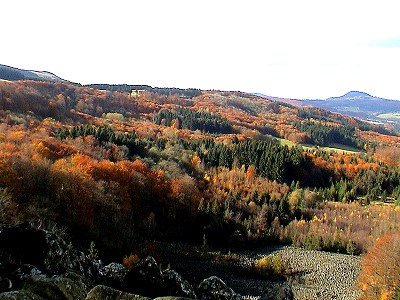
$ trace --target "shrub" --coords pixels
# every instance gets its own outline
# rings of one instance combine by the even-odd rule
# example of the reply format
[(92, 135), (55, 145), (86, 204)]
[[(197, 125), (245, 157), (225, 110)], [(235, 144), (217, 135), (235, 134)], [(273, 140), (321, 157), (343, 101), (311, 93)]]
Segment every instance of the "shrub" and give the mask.
[(96, 246), (93, 240), (90, 244), (87, 257), (91, 260), (97, 260), (98, 258), (98, 249), (97, 251)]
[(286, 276), (291, 273), (288, 261), (280, 256), (266, 256), (256, 261), (255, 261), (251, 267), (253, 273), (263, 278), (281, 278)]
[(139, 261), (139, 257), (135, 254), (130, 254), (129, 256), (125, 256), (123, 259), (123, 263), (124, 267), (128, 270), (130, 270), (135, 266), (136, 266)]

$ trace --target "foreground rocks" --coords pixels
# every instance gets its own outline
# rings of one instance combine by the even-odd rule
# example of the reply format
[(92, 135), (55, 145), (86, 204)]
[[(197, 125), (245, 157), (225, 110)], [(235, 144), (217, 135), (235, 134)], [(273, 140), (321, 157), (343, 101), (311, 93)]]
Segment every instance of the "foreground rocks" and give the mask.
[(195, 287), (173, 270), (161, 270), (154, 258), (148, 257), (138, 263), (135, 267), (128, 271), (120, 264), (114, 263), (104, 266), (101, 261), (93, 261), (84, 253), (75, 249), (58, 236), (50, 232), (38, 229), (27, 224), (18, 225), (4, 225), (0, 227), (0, 299), (27, 300), (101, 300), (109, 299), (126, 300), (130, 299), (139, 300), (155, 299), (162, 300), (196, 299), (211, 300), (235, 300), (241, 297), (236, 293), (219, 278), (214, 276), (206, 279)]

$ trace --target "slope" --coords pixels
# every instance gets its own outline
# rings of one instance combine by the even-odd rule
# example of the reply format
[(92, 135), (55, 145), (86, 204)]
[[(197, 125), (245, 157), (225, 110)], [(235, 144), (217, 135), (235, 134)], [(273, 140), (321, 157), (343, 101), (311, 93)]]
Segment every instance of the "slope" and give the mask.
[(0, 64), (0, 79), (12, 81), (19, 80), (32, 80), (39, 81), (62, 82), (69, 82), (61, 78), (52, 73), (47, 71), (43, 71), (25, 70), (12, 67)]

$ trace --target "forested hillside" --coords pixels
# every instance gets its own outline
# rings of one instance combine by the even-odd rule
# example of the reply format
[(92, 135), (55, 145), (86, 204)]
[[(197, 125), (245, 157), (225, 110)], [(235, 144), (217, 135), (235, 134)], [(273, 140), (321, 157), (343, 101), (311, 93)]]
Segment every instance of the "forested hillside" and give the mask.
[(29, 81), (1, 82), (0, 87), (0, 180), (1, 222), (8, 223), (27, 221), (67, 232), (77, 244), (85, 245), (89, 241), (94, 241), (104, 257), (119, 259), (131, 253), (139, 253), (147, 241), (177, 239), (199, 244), (206, 238), (209, 244), (236, 245), (281, 242), (318, 249), (348, 253), (363, 253), (381, 233), (399, 230), (400, 211), (394, 207), (400, 203), (400, 137), (390, 129), (314, 108), (301, 108), (238, 92), (231, 92), (152, 88), (145, 86), (115, 86), (103, 85), (87, 87), (66, 84)]

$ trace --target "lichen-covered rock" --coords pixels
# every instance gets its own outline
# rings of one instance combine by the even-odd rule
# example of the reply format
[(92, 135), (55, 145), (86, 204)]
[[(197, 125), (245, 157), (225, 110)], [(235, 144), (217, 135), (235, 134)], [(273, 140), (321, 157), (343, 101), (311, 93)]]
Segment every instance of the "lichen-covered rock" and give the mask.
[(43, 272), (49, 275), (56, 275), (63, 274), (69, 270), (73, 271), (88, 278), (95, 278), (98, 274), (98, 266), (92, 261), (82, 252), (75, 249), (69, 244), (68, 244), (60, 237), (50, 232), (36, 228), (26, 223), (15, 225), (4, 225), (0, 227), (0, 260), (6, 269), (16, 269), (23, 265), (32, 265)]
[(87, 296), (88, 290), (85, 284), (81, 281), (77, 280), (73, 280), (69, 278), (62, 276), (55, 276), (51, 278), (33, 278), (23, 284), (22, 290), (28, 291), (45, 299), (50, 300), (83, 300)]
[(195, 299), (197, 298), (193, 288), (191, 284), (180, 276), (176, 271), (172, 270), (167, 270), (162, 272), (163, 283), (165, 291), (165, 295), (168, 296), (177, 296)]
[(160, 296), (165, 296), (165, 287), (164, 289), (162, 274), (159, 267), (157, 263), (153, 257), (149, 256), (141, 261), (132, 269), (126, 274), (124, 280), (123, 289), (128, 292), (154, 298)]
[(113, 262), (99, 269), (99, 276), (97, 281), (96, 282), (100, 285), (104, 285), (118, 289), (121, 289), (123, 285), (125, 276), (126, 275), (128, 271), (122, 264), (116, 263)]
[(85, 300), (152, 300), (149, 298), (129, 293), (114, 289), (113, 288), (101, 285), (99, 285), (90, 290)]
[(13, 284), (13, 288), (16, 289), (20, 289), (23, 284), (27, 281), (31, 280), (34, 278), (45, 278), (46, 276), (39, 269), (32, 265), (28, 264), (25, 264), (21, 266), (11, 274), (11, 279)]
[(199, 299), (204, 300), (239, 300), (241, 296), (236, 293), (225, 283), (219, 278), (215, 276), (211, 276), (211, 277), (204, 279), (199, 285), (197, 289)]
[(45, 299), (28, 291), (22, 290), (18, 291), (15, 291), (0, 293), (0, 299), (3, 300), (45, 300)]
[(73, 248), (71, 244), (67, 244), (62, 238), (50, 232), (46, 232), (46, 241), (48, 245), (48, 250), (44, 262), (46, 270), (51, 274), (64, 274), (67, 270), (71, 270), (79, 274), (88, 278), (93, 278), (97, 276), (98, 272), (96, 264), (87, 257), (84, 253)]

